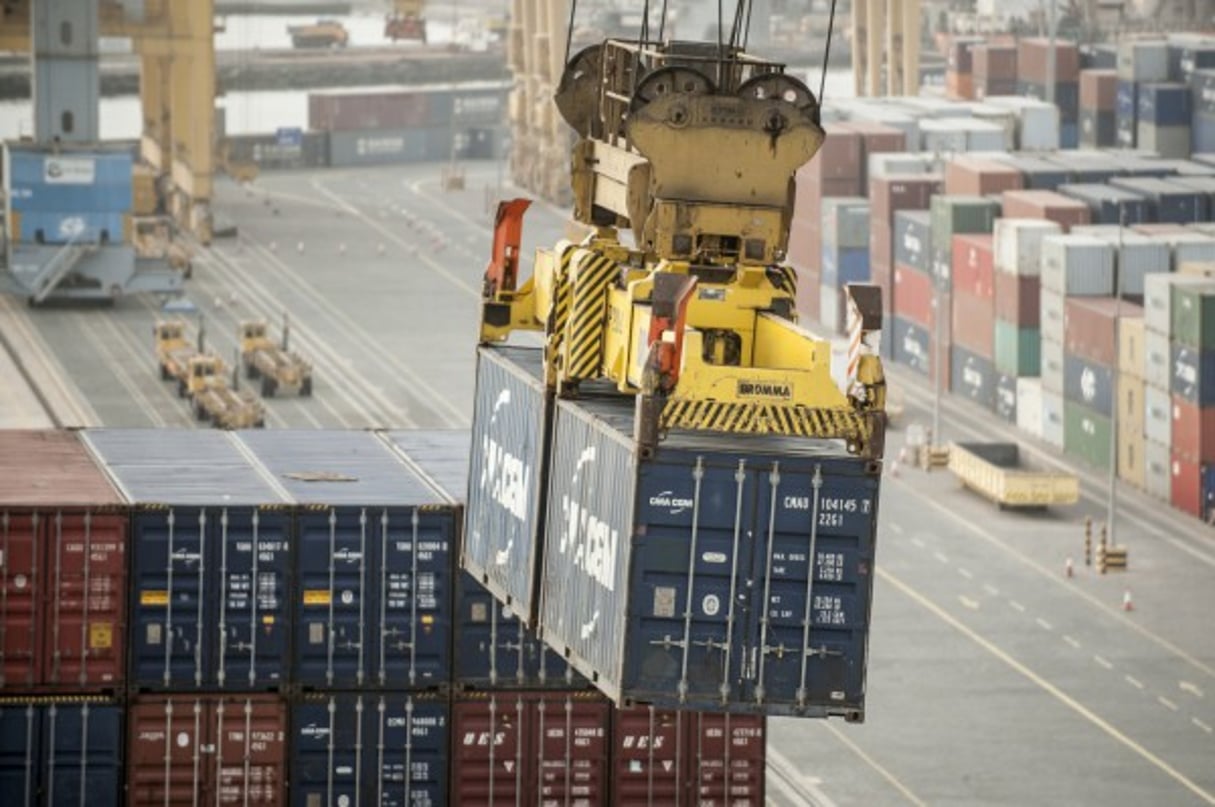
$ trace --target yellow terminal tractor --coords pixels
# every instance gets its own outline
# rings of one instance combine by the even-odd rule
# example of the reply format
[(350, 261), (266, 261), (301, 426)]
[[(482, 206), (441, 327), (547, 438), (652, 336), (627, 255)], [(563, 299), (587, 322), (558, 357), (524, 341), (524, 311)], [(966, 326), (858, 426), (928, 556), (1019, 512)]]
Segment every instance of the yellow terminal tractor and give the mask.
[(512, 330), (544, 330), (547, 382), (562, 396), (575, 396), (582, 382), (603, 378), (637, 397), (636, 439), (643, 451), (651, 450), (667, 430), (679, 429), (843, 439), (855, 454), (880, 458), (885, 444), (885, 380), (875, 345), (881, 329), (880, 289), (865, 284), (848, 286), (850, 350), (844, 390), (831, 377), (831, 345), (795, 325), (795, 271), (783, 264), (793, 209), (795, 171), (817, 153), (824, 139), (816, 96), (780, 64), (750, 56), (736, 45), (609, 40), (581, 51), (568, 62), (555, 99), (560, 113), (579, 136), (571, 159), (575, 220), (593, 230), (580, 244), (565, 242), (537, 251), (533, 278), (518, 284), (519, 247), (526, 200), (503, 201), (497, 213), (493, 256), (485, 275), (480, 341), (504, 341)]

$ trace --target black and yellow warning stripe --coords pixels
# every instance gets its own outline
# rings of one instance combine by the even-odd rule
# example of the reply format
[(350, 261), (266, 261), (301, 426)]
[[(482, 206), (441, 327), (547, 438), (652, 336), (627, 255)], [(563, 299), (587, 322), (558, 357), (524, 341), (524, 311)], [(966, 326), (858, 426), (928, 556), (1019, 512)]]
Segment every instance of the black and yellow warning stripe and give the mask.
[(570, 382), (599, 377), (607, 315), (607, 290), (617, 271), (616, 263), (605, 255), (580, 250), (574, 261), (571, 277), (572, 294), (567, 332), (568, 343), (565, 352), (567, 360), (563, 372), (565, 381)]
[(702, 430), (746, 434), (766, 434), (826, 439), (842, 439), (860, 444), (867, 443), (872, 433), (872, 426), (867, 414), (847, 410), (819, 409), (802, 406), (752, 402), (736, 403), (706, 400), (694, 401), (673, 399), (667, 402), (661, 413), (660, 424), (663, 429)]

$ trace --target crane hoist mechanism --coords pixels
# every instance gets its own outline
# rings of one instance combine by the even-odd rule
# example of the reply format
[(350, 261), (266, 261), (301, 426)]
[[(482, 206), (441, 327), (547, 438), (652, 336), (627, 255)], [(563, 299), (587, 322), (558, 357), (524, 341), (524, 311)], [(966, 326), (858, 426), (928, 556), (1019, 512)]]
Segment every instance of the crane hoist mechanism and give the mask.
[(680, 42), (654, 43), (611, 39), (583, 50), (568, 61), (554, 100), (576, 135), (571, 170), (575, 220), (593, 229), (580, 244), (564, 241), (536, 252), (533, 276), (518, 285), (519, 250), (526, 199), (504, 200), (497, 210), (492, 258), (485, 273), (480, 338), (483, 343), (504, 341), (513, 330), (544, 331), (547, 384), (561, 397), (576, 396), (582, 383), (603, 379), (636, 396), (635, 440), (648, 453), (668, 430), (700, 430), (841, 439), (854, 454), (878, 458), (884, 449), (886, 391), (882, 364), (875, 348), (882, 324), (879, 287), (857, 284), (847, 286), (850, 344), (846, 390), (832, 380), (830, 344), (795, 325), (795, 270), (783, 264), (793, 207), (795, 171), (817, 153), (824, 139), (816, 96), (780, 64), (754, 57), (733, 44)]

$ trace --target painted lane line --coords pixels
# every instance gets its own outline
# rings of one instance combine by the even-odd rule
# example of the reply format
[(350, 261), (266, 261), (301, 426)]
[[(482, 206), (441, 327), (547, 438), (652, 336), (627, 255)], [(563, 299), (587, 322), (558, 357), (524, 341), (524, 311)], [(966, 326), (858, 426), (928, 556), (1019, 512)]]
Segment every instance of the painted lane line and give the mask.
[(1163, 696), (1158, 696), (1157, 699), (1160, 704), (1166, 708), (1172, 711), (1178, 711), (1178, 706), (1173, 702)]
[(1101, 666), (1107, 670), (1113, 670), (1113, 664), (1101, 656), (1099, 655), (1094, 655), (1093, 658), (1096, 663)]
[(911, 543), (918, 548), (924, 549), (926, 545), (922, 539), (918, 538), (912, 538)]
[(950, 559), (946, 555), (938, 551), (934, 553), (934, 557), (942, 563), (948, 564)]
[(1209, 734), (1215, 732), (1215, 729), (1203, 721), (1196, 717), (1191, 717), (1192, 723), (1200, 729)]
[(1036, 623), (1045, 630), (1049, 631), (1053, 630), (1053, 626), (1049, 622), (1044, 619), (1040, 617), (1036, 619)]
[(811, 804), (815, 807), (836, 807), (835, 803), (819, 787), (822, 783), (821, 779), (804, 775), (793, 762), (773, 747), (768, 754), (767, 767), (773, 775), (768, 778), (769, 782), (775, 783), (782, 794), (794, 804)]
[(963, 606), (971, 610), (978, 610), (980, 606), (980, 603), (963, 595), (959, 595), (958, 599)]
[(870, 756), (852, 740), (838, 729), (828, 723), (822, 724), (843, 744), (851, 750), (867, 764), (871, 767), (901, 794), (908, 802), (919, 807), (927, 807), (926, 803), (918, 797), (905, 785), (901, 782), (890, 772)]
[(983, 588), (986, 593), (993, 597), (999, 596), (999, 590), (994, 586), (990, 584), (984, 584)]
[(1081, 643), (1069, 635), (1065, 635), (1061, 638), (1074, 649), (1080, 649)]
[(968, 580), (973, 579), (973, 575), (970, 571), (963, 567), (959, 567), (958, 572), (961, 576)]
[(1126, 682), (1137, 689), (1142, 690), (1145, 688), (1145, 685), (1137, 679), (1129, 675), (1125, 675), (1124, 678)]
[(1181, 681), (1179, 684), (1179, 689), (1192, 695), (1198, 698), (1203, 698), (1204, 694), (1203, 690), (1193, 683), (1186, 681)]
[(1070, 696), (991, 641), (969, 627), (883, 568), (878, 567), (877, 574), (897, 588), (906, 596), (950, 626), (1101, 730), (1110, 737), (1136, 754), (1194, 794), (1206, 803), (1215, 807), (1215, 794), (1204, 789), (1164, 760), (1147, 749), (1094, 712)]
[(1022, 613), (1026, 612), (1025, 606), (1018, 602), (1014, 600), (1009, 600), (1009, 605), (1015, 610)]
[(896, 534), (900, 535), (904, 534), (904, 530), (902, 526), (896, 523), (891, 523), (888, 525), (890, 530)]

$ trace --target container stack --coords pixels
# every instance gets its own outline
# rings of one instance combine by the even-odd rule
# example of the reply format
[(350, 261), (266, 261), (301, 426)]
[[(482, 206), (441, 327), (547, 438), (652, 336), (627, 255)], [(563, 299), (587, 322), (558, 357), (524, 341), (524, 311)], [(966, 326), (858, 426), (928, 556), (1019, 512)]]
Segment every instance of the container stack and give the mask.
[(972, 46), (973, 97), (979, 101), (992, 96), (1011, 96), (1017, 94), (1017, 68), (1018, 50), (1016, 44), (1006, 43), (983, 43)]
[(936, 301), (931, 267), (932, 245), (931, 214), (925, 210), (901, 210), (894, 214), (894, 265), (890, 292), (892, 311), (892, 359), (931, 378), (935, 366), (945, 367), (945, 363), (936, 364), (933, 360), (933, 341), (937, 332), (935, 327)]
[(1191, 105), (1193, 113), (1191, 135), (1191, 150), (1196, 153), (1204, 153), (1215, 152), (1215, 68), (1195, 69), (1190, 76), (1189, 82), (1191, 93)]
[(1065, 299), (1064, 387), (1065, 391), (1065, 448), (1067, 452), (1082, 458), (1092, 465), (1108, 469), (1115, 436), (1112, 432), (1116, 369), (1118, 364), (1117, 320), (1124, 314), (1134, 317), (1141, 308), (1115, 298), (1070, 296)]
[(1081, 71), (1079, 83), (1079, 145), (1090, 148), (1111, 147), (1117, 144), (1117, 124), (1116, 109), (1118, 93), (1118, 80), (1117, 71), (1112, 69), (1106, 70), (1091, 69)]
[(1170, 500), (1173, 506), (1199, 518), (1209, 519), (1215, 509), (1215, 280), (1206, 277), (1182, 275), (1170, 278), (1171, 377), (1170, 384), (1172, 421), (1171, 426), (1172, 448), (1170, 471)]
[(869, 236), (870, 228), (870, 208), (868, 199), (857, 197), (837, 197), (823, 200), (823, 241), (821, 267), (820, 313), (818, 319), (829, 331), (841, 333), (846, 321), (844, 310), (845, 300), (843, 290), (847, 283), (867, 283), (870, 279)]
[[(928, 173), (931, 169), (930, 163), (919, 163), (922, 174), (887, 174), (871, 177), (869, 186), (870, 212), (870, 280), (882, 289), (885, 312), (891, 319), (895, 327), (883, 329), (883, 337), (889, 341), (883, 349), (886, 355), (892, 355), (891, 348), (897, 340), (895, 315), (897, 272), (899, 242), (903, 237), (896, 219), (900, 211), (927, 211), (933, 194), (940, 192), (943, 187), (941, 174)], [(922, 246), (924, 262), (929, 260), (931, 245), (929, 241), (923, 241)], [(926, 262), (924, 272), (929, 270)], [(905, 170), (915, 166), (904, 166)]]
[(947, 55), (946, 76), (946, 93), (949, 98), (956, 100), (973, 100), (975, 96), (974, 61), (973, 46), (982, 44), (984, 40), (980, 37), (956, 36), (951, 41)]
[(1138, 148), (1154, 152), (1162, 157), (1180, 159), (1188, 157), (1191, 152), (1191, 92), (1189, 87), (1182, 83), (1145, 83), (1140, 85), (1138, 93), (1136, 144)]
[(1124, 312), (1119, 321), (1119, 355), (1116, 404), (1117, 458), (1117, 476), (1123, 481), (1141, 490), (1146, 489), (1147, 450), (1145, 397), (1146, 393), (1145, 320), (1142, 310), (1134, 317)]
[[(952, 296), (951, 359), (950, 388), (954, 393), (973, 401), (990, 410), (996, 410), (1000, 398), (997, 394), (998, 380), (994, 364), (994, 289), (993, 240), (991, 235), (960, 235), (953, 235), (951, 278)], [(1006, 419), (1015, 420), (1015, 385), (1012, 391), (1014, 405), (1001, 413)]]
[[(1074, 148), (1078, 145), (1079, 121), (1079, 54), (1076, 44), (1057, 40), (1054, 44), (1055, 64), (1053, 102), (1060, 110), (1060, 147), (1065, 148)], [(1053, 99), (1047, 85), (1051, 41), (1044, 38), (1027, 38), (1018, 41), (1018, 94), (1044, 100)]]
[(0, 778), (13, 804), (21, 803), (25, 794), (47, 794), (47, 804), (118, 804), (122, 798), (124, 726), (128, 520), (120, 497), (70, 432), (0, 432), (0, 533), (4, 549), (0, 562), (0, 619), (5, 631), (0, 656)]
[(1139, 145), (1138, 136), (1139, 96), (1141, 84), (1167, 82), (1169, 78), (1168, 47), (1164, 40), (1128, 40), (1121, 43), (1119, 47), (1117, 70), (1118, 81), (1115, 106), (1117, 137), (1117, 145), (1124, 148), (1134, 148)]

